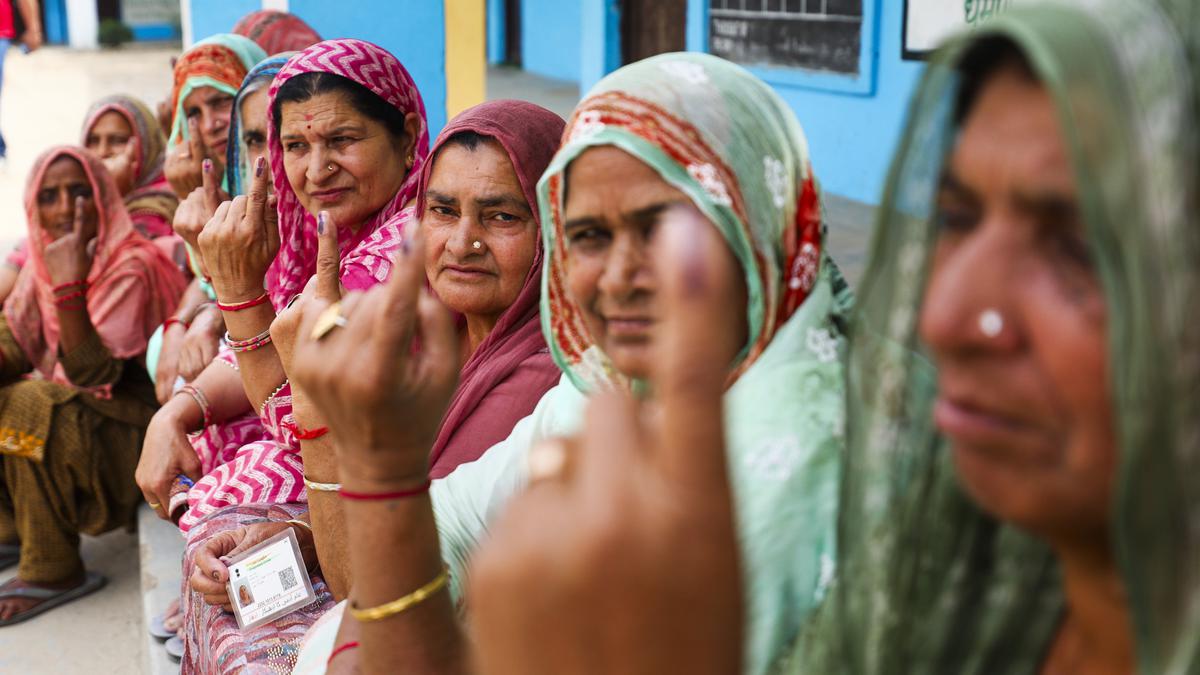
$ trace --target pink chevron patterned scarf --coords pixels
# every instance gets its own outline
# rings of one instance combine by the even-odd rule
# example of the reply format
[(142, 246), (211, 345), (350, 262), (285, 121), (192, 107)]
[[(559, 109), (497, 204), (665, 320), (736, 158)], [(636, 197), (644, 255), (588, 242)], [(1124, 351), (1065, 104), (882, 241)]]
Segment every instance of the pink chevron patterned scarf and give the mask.
[(277, 194), (281, 248), (267, 275), (267, 286), (276, 309), (280, 308), (301, 291), (316, 269), (317, 241), (314, 216), (302, 207), (285, 174), (282, 146), (273, 115), (274, 103), (280, 87), (291, 78), (305, 73), (322, 72), (341, 76), (365, 87), (403, 113), (416, 112), (421, 121), (413, 166), (397, 194), (355, 233), (345, 230), (339, 231), (339, 246), (342, 256), (342, 284), (351, 291), (371, 286), (387, 275), (395, 248), (399, 245), (404, 222), (412, 218), (411, 209), (404, 208), (416, 197), (419, 180), (429, 151), (429, 139), (423, 100), (409, 73), (393, 55), (377, 45), (357, 39), (337, 39), (318, 43), (293, 56), (276, 76), (269, 90), (268, 127), (272, 177)]

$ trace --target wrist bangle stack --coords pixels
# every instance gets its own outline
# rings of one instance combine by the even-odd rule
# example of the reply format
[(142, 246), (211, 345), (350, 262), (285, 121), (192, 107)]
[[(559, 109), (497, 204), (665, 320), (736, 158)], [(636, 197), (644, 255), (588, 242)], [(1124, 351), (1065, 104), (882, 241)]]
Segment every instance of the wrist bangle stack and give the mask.
[(305, 476), (303, 479), (306, 488), (311, 491), (322, 492), (340, 492), (342, 486), (338, 483), (329, 483), (315, 482), (310, 480)]
[(239, 303), (229, 304), (223, 303), (217, 300), (216, 305), (220, 310), (228, 312), (235, 312), (259, 306), (267, 302), (269, 298), (269, 293), (265, 291), (255, 299)]
[(255, 351), (271, 343), (270, 328), (253, 337), (245, 340), (234, 340), (227, 331), (224, 338), (226, 343), (234, 353), (245, 353)]
[(193, 399), (200, 409), (202, 414), (202, 428), (208, 427), (211, 422), (211, 409), (206, 396), (200, 389), (191, 384), (185, 384), (176, 392), (187, 394)]
[(359, 609), (356, 602), (352, 600), (348, 608), (353, 618), (360, 622), (370, 622), (379, 621), (399, 614), (421, 603), (446, 586), (449, 580), (449, 570), (446, 566), (433, 580), (409, 594), (398, 599), (376, 607)]

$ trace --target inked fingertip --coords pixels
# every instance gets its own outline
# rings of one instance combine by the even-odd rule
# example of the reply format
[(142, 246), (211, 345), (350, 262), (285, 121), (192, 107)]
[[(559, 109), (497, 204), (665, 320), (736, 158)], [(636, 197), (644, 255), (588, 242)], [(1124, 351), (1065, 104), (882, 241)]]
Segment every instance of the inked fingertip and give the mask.
[(327, 211), (320, 211), (318, 215), (317, 222), (317, 229), (318, 235), (324, 235), (325, 233), (327, 218)]
[(265, 164), (265, 159), (263, 156), (259, 156), (255, 162), (255, 167), (254, 172), (256, 177), (260, 177), (263, 172)]
[(212, 160), (207, 158), (202, 161), (202, 168), (205, 173), (211, 173), (212, 169)]

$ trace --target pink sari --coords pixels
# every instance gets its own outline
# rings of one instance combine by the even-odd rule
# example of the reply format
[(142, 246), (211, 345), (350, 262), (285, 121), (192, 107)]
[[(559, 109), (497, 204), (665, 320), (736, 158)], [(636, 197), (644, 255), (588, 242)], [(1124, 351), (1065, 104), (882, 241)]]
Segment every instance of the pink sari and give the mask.
[[(360, 40), (346, 39), (321, 42), (293, 56), (278, 74), (269, 89), (268, 122), (272, 178), (277, 194), (281, 248), (266, 277), (267, 288), (276, 311), (286, 306), (316, 272), (317, 242), (314, 218), (300, 204), (286, 176), (282, 158), (282, 146), (271, 115), (279, 87), (290, 78), (308, 72), (325, 72), (345, 77), (365, 87), (404, 113), (416, 112), (421, 120), (413, 167), (397, 194), (354, 233), (347, 229), (339, 230), (342, 286), (350, 290), (365, 290), (387, 279), (407, 224), (415, 219), (415, 199), (429, 144), (423, 101), (411, 77), (396, 58), (378, 46)], [(263, 405), (257, 413), (208, 428), (191, 439), (206, 475), (188, 492), (188, 508), (178, 524), (186, 532), (207, 515), (230, 505), (276, 504), (306, 501), (299, 444), (289, 427), (292, 412), (290, 387), (286, 381)], [(224, 347), (217, 359), (236, 369), (236, 358)]]

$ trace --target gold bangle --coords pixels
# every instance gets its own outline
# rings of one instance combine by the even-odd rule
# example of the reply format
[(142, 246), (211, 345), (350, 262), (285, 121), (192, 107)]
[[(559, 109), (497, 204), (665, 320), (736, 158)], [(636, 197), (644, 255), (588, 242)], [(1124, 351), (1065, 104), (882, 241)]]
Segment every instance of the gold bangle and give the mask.
[(304, 484), (308, 490), (319, 492), (339, 492), (341, 488), (341, 483), (326, 483), (310, 481), (307, 477), (303, 477)]
[(357, 609), (356, 602), (351, 601), (349, 608), (350, 614), (359, 622), (372, 622), (382, 620), (401, 613), (422, 602), (447, 585), (450, 573), (448, 567), (444, 567), (438, 576), (430, 582), (409, 594), (398, 599), (379, 606), (365, 609)]
[(295, 519), (285, 521), (285, 524), (302, 526), (302, 528), (307, 529), (310, 533), (313, 531), (311, 525), (303, 521)]

